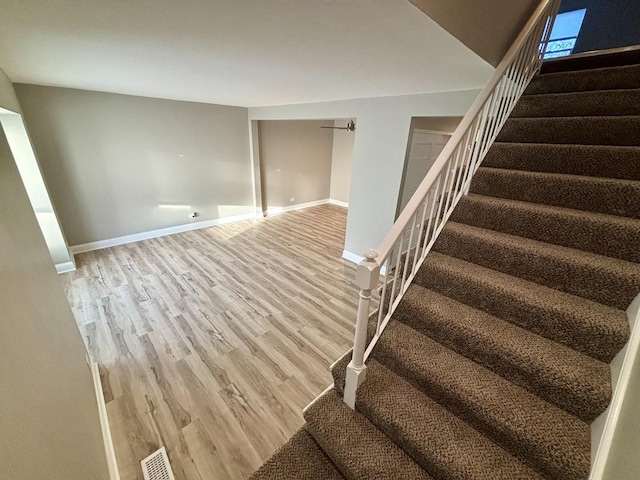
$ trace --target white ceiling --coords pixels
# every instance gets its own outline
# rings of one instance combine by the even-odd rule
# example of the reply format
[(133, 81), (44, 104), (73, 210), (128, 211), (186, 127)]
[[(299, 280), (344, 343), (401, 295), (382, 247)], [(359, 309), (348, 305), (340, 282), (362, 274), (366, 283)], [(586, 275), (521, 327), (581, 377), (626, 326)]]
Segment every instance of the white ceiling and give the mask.
[(57, 86), (183, 100), (243, 106), (260, 106), (480, 88), (493, 70), (489, 65), (406, 0), (0, 0), (0, 66), (14, 82)]

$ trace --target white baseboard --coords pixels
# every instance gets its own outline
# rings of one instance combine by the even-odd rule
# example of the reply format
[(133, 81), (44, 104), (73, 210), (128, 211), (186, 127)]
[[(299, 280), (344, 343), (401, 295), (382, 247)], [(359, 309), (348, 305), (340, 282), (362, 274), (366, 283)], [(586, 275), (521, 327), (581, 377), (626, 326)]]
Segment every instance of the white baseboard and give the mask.
[(616, 429), (636, 358), (640, 350), (640, 294), (633, 301), (626, 311), (631, 327), (631, 333), (629, 341), (622, 351), (618, 353), (611, 364), (613, 388), (613, 394), (611, 402), (606, 411), (592, 423), (592, 444), (596, 446), (595, 452), (592, 452), (593, 463), (589, 480), (603, 480), (605, 468), (613, 441)]
[(76, 254), (135, 242), (195, 230), (235, 222), (251, 219), (255, 219), (255, 213), (247, 213), (247, 214), (225, 217), (217, 219), (197, 222), (160, 229), (98, 241), (71, 246), (69, 249), (72, 254)]
[(346, 208), (348, 208), (349, 204), (350, 203), (334, 199), (329, 199), (329, 203), (335, 205), (340, 206)]
[(101, 382), (98, 364), (95, 362), (91, 361), (91, 370), (97, 402), (100, 421), (108, 468), (110, 477), (111, 480), (120, 480), (119, 472), (109, 424), (107, 414)]
[(62, 263), (54, 265), (58, 274), (61, 274), (71, 272), (76, 270), (76, 266), (74, 262), (70, 261)]
[(306, 413), (308, 409), (312, 407), (319, 399), (333, 389), (335, 385), (334, 383), (331, 383), (328, 387), (315, 397), (308, 405), (303, 408), (303, 413)]
[(363, 259), (364, 261), (364, 256), (358, 255), (352, 252), (345, 250), (343, 250), (342, 257), (343, 259), (355, 264), (359, 264)]
[(302, 203), (287, 206), (279, 207), (269, 207), (267, 211), (268, 215), (275, 215), (286, 212), (303, 209), (311, 207), (325, 204), (330, 203), (330, 198), (320, 200)]

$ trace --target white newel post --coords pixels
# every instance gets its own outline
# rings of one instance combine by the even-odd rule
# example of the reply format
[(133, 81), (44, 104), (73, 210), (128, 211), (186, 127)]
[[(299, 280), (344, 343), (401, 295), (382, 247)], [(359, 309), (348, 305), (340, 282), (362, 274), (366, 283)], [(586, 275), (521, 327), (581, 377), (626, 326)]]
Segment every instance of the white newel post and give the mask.
[(360, 287), (359, 300), (354, 341), (354, 346), (351, 360), (347, 367), (344, 394), (344, 401), (350, 408), (355, 409), (356, 391), (359, 385), (364, 381), (366, 373), (366, 367), (364, 364), (364, 354), (366, 347), (367, 333), (370, 307), (371, 291), (377, 286), (379, 281), (380, 267), (376, 261), (378, 254), (375, 250), (368, 250), (365, 254), (365, 259), (358, 264), (356, 272), (356, 284)]

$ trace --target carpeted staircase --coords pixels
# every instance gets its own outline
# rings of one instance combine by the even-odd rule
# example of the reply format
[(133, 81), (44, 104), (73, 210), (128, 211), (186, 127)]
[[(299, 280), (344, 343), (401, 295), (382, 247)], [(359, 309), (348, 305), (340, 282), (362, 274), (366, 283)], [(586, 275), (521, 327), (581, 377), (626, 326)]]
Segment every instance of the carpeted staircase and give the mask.
[(624, 310), (640, 291), (640, 65), (538, 75), (527, 89), (474, 178), (469, 195), (460, 202), (369, 358), (366, 380), (358, 391), (356, 413), (341, 401), (348, 355), (332, 370), (336, 385), (305, 412), (306, 425), (250, 478), (254, 479), (439, 479), (586, 479), (590, 471), (590, 423), (606, 409), (612, 395), (609, 362), (628, 340), (629, 326)]

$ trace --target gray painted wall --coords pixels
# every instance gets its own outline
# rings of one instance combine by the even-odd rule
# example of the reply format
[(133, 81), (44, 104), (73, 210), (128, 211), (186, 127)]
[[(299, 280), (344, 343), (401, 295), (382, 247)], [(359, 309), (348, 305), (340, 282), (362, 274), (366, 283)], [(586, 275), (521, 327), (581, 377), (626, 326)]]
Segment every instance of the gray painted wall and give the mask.
[(466, 0), (409, 0), (416, 6), (469, 48), (493, 66), (497, 66), (532, 14), (540, 0), (496, 0), (488, 1)]
[[(335, 129), (333, 136), (333, 145), (331, 175), (330, 198), (344, 202), (349, 202), (350, 189), (353, 157), (353, 152), (356, 132)], [(339, 127), (345, 127), (347, 123), (350, 119), (342, 119), (334, 121), (334, 126)]]
[(12, 82), (2, 69), (0, 69), (0, 108), (8, 110), (10, 112), (21, 114), (21, 109)]
[(54, 480), (83, 479), (108, 480), (108, 472), (91, 375), (85, 360), (85, 349), (53, 265), (2, 129), (0, 129), (0, 255), (0, 381), (0, 477), (13, 480), (49, 479)]
[[(252, 184), (249, 151), (247, 110), (243, 108), (173, 101), (59, 88), (17, 84), (16, 91), (53, 201), (70, 246), (189, 223), (188, 211), (200, 212), (198, 222), (253, 212)], [(165, 208), (160, 205), (183, 205), (185, 208)]]
[(263, 178), (263, 197), (266, 201), (267, 209), (290, 206), (329, 198), (330, 193), (333, 134), (332, 129), (321, 129), (322, 125), (333, 125), (333, 121), (259, 121), (260, 159)]

